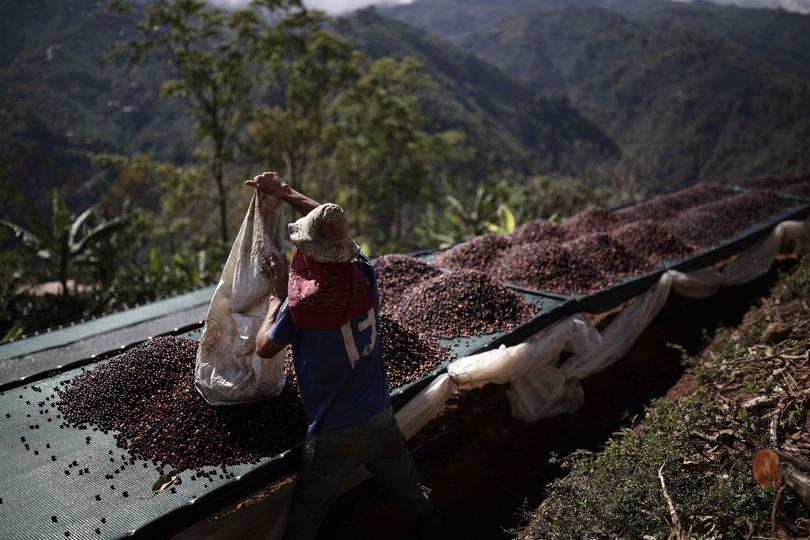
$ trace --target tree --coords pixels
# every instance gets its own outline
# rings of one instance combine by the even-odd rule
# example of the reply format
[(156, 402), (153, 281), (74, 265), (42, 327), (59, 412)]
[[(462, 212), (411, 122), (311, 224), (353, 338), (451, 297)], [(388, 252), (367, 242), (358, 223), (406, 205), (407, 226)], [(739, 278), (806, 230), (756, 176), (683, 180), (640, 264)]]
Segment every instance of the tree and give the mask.
[[(149, 52), (165, 55), (176, 71), (176, 78), (163, 83), (162, 92), (164, 96), (183, 100), (196, 122), (197, 133), (206, 145), (205, 152), (218, 196), (221, 241), (229, 240), (227, 217), (227, 188), (225, 182), (225, 167), (234, 161), (239, 131), (249, 115), (259, 75), (255, 62), (256, 43), (263, 36), (263, 43), (278, 42), (274, 28), (287, 30), (289, 26), (295, 26), (303, 9), (299, 0), (253, 0), (250, 8), (229, 12), (207, 6), (204, 0), (153, 0), (144, 7), (144, 18), (136, 25), (140, 32), (140, 39), (118, 44), (115, 52), (129, 51), (132, 63), (143, 62)], [(121, 0), (114, 0), (110, 6), (117, 11), (128, 11), (128, 5)], [(274, 27), (269, 20), (280, 17), (285, 22)]]
[[(30, 219), (32, 225), (31, 230), (7, 220), (0, 220), (0, 225), (14, 233), (26, 247), (34, 251), (39, 259), (48, 267), (50, 275), (56, 278), (61, 283), (63, 296), (69, 293), (67, 282), (74, 264), (87, 261), (91, 246), (95, 243), (109, 237), (127, 224), (128, 216), (124, 215), (108, 220), (98, 217), (98, 206), (89, 207), (77, 217), (71, 215), (59, 190), (55, 189), (52, 196), (52, 212), (50, 223), (45, 223), (32, 213)], [(91, 225), (94, 218), (98, 223)]]
[(322, 30), (316, 30), (308, 35), (297, 35), (295, 40), (286, 46), (286, 54), (272, 54), (266, 57), (271, 86), (277, 98), (276, 103), (259, 109), (250, 127), (252, 142), (258, 159), (272, 168), (284, 171), (287, 181), (305, 191), (316, 186), (307, 186), (307, 168), (323, 151), (323, 133), (327, 119), (326, 115), (329, 105), (345, 88), (356, 80), (360, 73), (359, 54), (343, 39), (333, 33)]
[(399, 245), (412, 229), (405, 219), (414, 215), (413, 207), (422, 207), (433, 194), (433, 174), (438, 163), (452, 161), (454, 151), (464, 138), (456, 130), (430, 134), (423, 130), (426, 120), (422, 111), (419, 96), (431, 83), (418, 61), (407, 56), (402, 61), (386, 57), (375, 61), (363, 72), (361, 77), (335, 100), (330, 110), (330, 121), (326, 134), (326, 143), (333, 148), (330, 159), (333, 173), (340, 189), (340, 198), (351, 210), (368, 235), (371, 223), (382, 223), (388, 230), (380, 230), (373, 240), (378, 243), (386, 242), (393, 246)]

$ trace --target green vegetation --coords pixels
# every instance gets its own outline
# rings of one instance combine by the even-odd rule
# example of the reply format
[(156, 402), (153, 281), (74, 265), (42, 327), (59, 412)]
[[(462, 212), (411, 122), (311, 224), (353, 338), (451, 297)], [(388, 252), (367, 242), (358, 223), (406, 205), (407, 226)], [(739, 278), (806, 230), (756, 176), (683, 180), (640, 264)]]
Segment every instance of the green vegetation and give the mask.
[[(721, 181), (737, 176), (807, 170), (810, 166), (810, 148), (807, 136), (810, 131), (810, 88), (806, 83), (810, 62), (807, 45), (810, 23), (806, 16), (774, 10), (750, 10), (706, 4), (624, 0), (592, 0), (568, 8), (557, 1), (503, 3), (484, 0), (463, 4), (450, 0), (426, 0), (384, 11), (452, 39), (460, 48), (494, 64), (543, 96), (564, 95), (582, 116), (614, 140), (622, 156), (615, 160), (587, 159), (592, 168), (588, 173), (600, 182), (649, 192), (701, 180)], [(460, 12), (464, 17), (449, 17)]]
[[(139, 39), (116, 44), (117, 52), (131, 52), (130, 59), (133, 63), (143, 62), (151, 51), (163, 53), (176, 73), (175, 78), (163, 81), (160, 92), (165, 96), (182, 100), (189, 115), (194, 119), (203, 159), (208, 163), (216, 189), (220, 223), (220, 239), (226, 243), (229, 237), (225, 177), (225, 166), (235, 159), (236, 138), (243, 118), (249, 105), (254, 78), (248, 40), (270, 25), (266, 24), (259, 31), (260, 17), (253, 10), (239, 10), (232, 13), (207, 8), (203, 0), (156, 0), (145, 5), (143, 18), (136, 25), (141, 34)], [(129, 3), (119, 0), (110, 3), (112, 9), (125, 13), (130, 12)], [(284, 3), (274, 3), (268, 7), (285, 10), (290, 7)], [(278, 26), (285, 27), (286, 18)]]
[(560, 221), (565, 217), (576, 213), (591, 205), (608, 207), (620, 203), (623, 199), (610, 189), (599, 187), (594, 188), (572, 178), (545, 176), (534, 176), (521, 181), (507, 176), (491, 187), (479, 185), (472, 199), (465, 202), (451, 195), (445, 195), (444, 199), (428, 205), (415, 230), (424, 244), (445, 246), (485, 233), (508, 234), (518, 225), (538, 218)]
[(76, 264), (99, 264), (103, 256), (103, 245), (109, 244), (113, 235), (127, 224), (127, 215), (107, 220), (100, 216), (97, 207), (88, 208), (77, 217), (70, 214), (60, 191), (55, 189), (52, 196), (52, 206), (50, 222), (43, 222), (35, 213), (31, 213), (30, 220), (33, 226), (31, 230), (10, 221), (0, 220), (0, 227), (10, 231), (45, 264), (49, 276), (58, 280), (61, 285), (61, 295), (69, 295), (68, 278)]
[[(578, 537), (599, 538), (670, 538), (674, 521), (662, 491), (659, 469), (681, 523), (683, 537), (743, 538), (760, 535), (781, 537), (771, 529), (771, 514), (776, 491), (756, 485), (751, 473), (751, 463), (759, 448), (770, 447), (801, 454), (796, 445), (808, 435), (804, 423), (807, 412), (804, 402), (795, 402), (780, 415), (778, 446), (773, 440), (768, 411), (786, 398), (782, 390), (787, 384), (789, 393), (805, 387), (810, 374), (804, 361), (792, 362), (790, 358), (803, 359), (810, 339), (810, 330), (804, 324), (810, 289), (810, 260), (806, 259), (781, 281), (770, 298), (747, 314), (740, 328), (720, 330), (701, 356), (687, 360), (690, 375), (698, 382), (697, 389), (683, 398), (661, 399), (652, 403), (639, 423), (616, 434), (600, 452), (577, 452), (561, 461), (570, 473), (549, 485), (548, 494), (523, 533), (528, 537), (545, 539)], [(777, 514), (777, 528), (801, 537), (809, 512), (789, 490)], [(794, 328), (789, 338), (766, 347), (762, 342), (763, 329), (773, 320), (785, 322)], [(753, 397), (774, 401), (771, 405), (742, 405)], [(785, 383), (775, 382), (773, 373), (778, 367), (785, 375)]]
[[(63, 216), (96, 206), (89, 221), (127, 215), (126, 222), (74, 252), (55, 249), (46, 261), (8, 232), (1, 238), (0, 275), (7, 278), (2, 300), (7, 307), (0, 331), (27, 332), (214, 281), (250, 195), (242, 180), (265, 169), (279, 170), (291, 184), (318, 199), (338, 201), (348, 207), (357, 238), (374, 254), (455, 242), (481, 232), (504, 233), (533, 218), (559, 219), (590, 204), (610, 205), (699, 178), (808, 168), (808, 100), (805, 18), (783, 13), (761, 17), (740, 9), (629, 0), (592, 0), (577, 8), (561, 8), (559, 0), (498, 2), (434, 0), (378, 11), (370, 9), (334, 21), (294, 0), (257, 0), (241, 10), (220, 10), (201, 0), (111, 1), (112, 10), (94, 0), (44, 0), (0, 4), (0, 212), (4, 220), (43, 238), (32, 217), (52, 214), (51, 189), (60, 188)], [(31, 286), (50, 279), (75, 281), (91, 290), (70, 295), (71, 308), (61, 309), (68, 300), (30, 295)], [(389, 12), (434, 34), (380, 14)]]

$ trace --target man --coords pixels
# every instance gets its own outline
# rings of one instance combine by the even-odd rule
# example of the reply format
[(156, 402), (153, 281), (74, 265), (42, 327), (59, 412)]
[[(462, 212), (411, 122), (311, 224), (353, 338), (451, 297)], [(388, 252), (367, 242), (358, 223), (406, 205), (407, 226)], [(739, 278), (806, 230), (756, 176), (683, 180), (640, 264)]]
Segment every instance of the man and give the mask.
[(275, 172), (261, 174), (245, 184), (286, 201), (305, 217), (287, 226), (294, 249), (288, 280), (286, 257), (266, 263), (280, 297), (271, 301), (267, 316), (256, 338), (256, 353), (268, 359), (290, 344), (304, 410), (310, 423), (302, 456), (285, 538), (296, 539), (314, 538), (338, 489), (349, 473), (362, 463), (384, 485), (399, 502), (409, 522), (418, 530), (430, 532), (437, 520), (435, 509), (419, 484), (416, 468), (391, 409), (379, 339), (379, 295), (372, 265), (349, 236), (347, 219), (341, 207), (334, 204), (320, 204), (290, 188)]

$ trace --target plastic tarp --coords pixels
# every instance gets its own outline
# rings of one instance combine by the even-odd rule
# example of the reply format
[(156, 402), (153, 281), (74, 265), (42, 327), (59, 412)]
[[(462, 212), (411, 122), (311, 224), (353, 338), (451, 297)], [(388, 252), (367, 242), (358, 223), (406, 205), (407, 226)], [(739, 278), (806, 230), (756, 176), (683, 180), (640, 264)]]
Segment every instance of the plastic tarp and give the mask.
[(269, 301), (272, 294), (272, 282), (261, 268), (261, 260), (279, 252), (281, 244), (281, 200), (257, 191), (254, 195), (223, 269), (220, 281), (212, 298), (197, 353), (195, 368), (195, 385), (204, 398), (213, 405), (231, 404), (270, 398), (281, 392), (285, 382), (283, 371), (284, 351), (267, 361), (255, 354), (255, 337), (267, 313)]
[[(732, 258), (725, 264), (689, 273), (670, 270), (662, 274), (657, 284), (631, 301), (602, 331), (598, 330), (585, 315), (577, 314), (544, 329), (525, 342), (461, 358), (449, 364), (446, 373), (440, 375), (398, 411), (396, 417), (405, 436), (410, 439), (437, 415), (454, 392), (491, 384), (509, 384), (507, 393), (514, 416), (527, 422), (576, 410), (585, 400), (580, 381), (605, 369), (618, 360), (628, 351), (665, 304), (671, 290), (688, 297), (703, 298), (711, 295), (722, 286), (742, 285), (766, 273), (783, 245), (788, 242), (793, 250), (810, 244), (810, 222), (785, 221), (776, 226), (767, 237)], [(261, 523), (254, 523), (237, 511), (238, 520), (226, 515), (224, 519), (200, 524), (180, 535), (183, 539), (208, 540), (243, 537), (277, 539), (282, 533), (294, 481), (290, 480), (279, 490), (255, 505), (251, 512)], [(368, 474), (361, 468), (344, 484), (347, 489), (366, 478)], [(573, 354), (565, 363), (558, 364), (563, 350)]]

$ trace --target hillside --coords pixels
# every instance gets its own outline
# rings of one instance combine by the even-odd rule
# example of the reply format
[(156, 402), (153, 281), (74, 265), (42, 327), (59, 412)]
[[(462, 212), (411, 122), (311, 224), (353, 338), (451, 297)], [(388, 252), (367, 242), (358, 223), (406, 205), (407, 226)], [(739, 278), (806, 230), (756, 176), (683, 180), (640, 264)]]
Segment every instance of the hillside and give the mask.
[(623, 154), (621, 169), (634, 175), (649, 178), (659, 187), (693, 181), (810, 168), (810, 121), (810, 87), (798, 77), (772, 68), (719, 38), (675, 25), (667, 31), (632, 19), (617, 12), (591, 7), (551, 10), (512, 19), (464, 37), (462, 46), (503, 67), (506, 72), (533, 85), (539, 91), (544, 89), (566, 93), (583, 114), (617, 140)]
[(460, 129), (466, 134), (468, 143), (477, 151), (485, 173), (487, 165), (503, 166), (531, 172), (550, 171), (582, 172), (584, 164), (591, 163), (616, 152), (615, 144), (600, 130), (584, 118), (565, 100), (539, 96), (528, 87), (513, 80), (497, 68), (445, 41), (416, 28), (379, 15), (371, 8), (348, 18), (337, 19), (334, 29), (372, 57), (393, 56), (398, 58), (412, 56), (418, 59), (436, 84), (434, 92), (424, 100), (424, 107), (436, 129)]
[[(170, 66), (157, 61), (133, 67), (125, 58), (107, 58), (115, 42), (133, 37), (139, 12), (137, 6), (129, 16), (106, 12), (106, 3), (93, 0), (33, 0), (29, 2), (5, 2), (0, 7), (0, 120), (4, 125), (0, 137), (0, 194), (24, 193), (44, 207), (52, 186), (64, 186), (73, 205), (91, 204), (107, 188), (104, 180), (96, 176), (87, 158), (87, 152), (146, 152), (179, 163), (190, 161), (194, 144), (190, 122), (179, 105), (160, 100), (160, 83), (173, 75)], [(536, 96), (536, 91), (511, 79), (497, 68), (439, 38), (369, 11), (336, 23), (336, 28), (373, 57), (414, 55), (422, 61), (437, 87), (422, 99), (433, 129), (455, 128), (465, 133), (478, 183), (508, 170), (529, 173), (556, 171), (581, 173), (583, 165), (616, 153), (615, 143), (564, 100)], [(5, 196), (2, 212), (20, 220), (19, 203)], [(459, 178), (469, 178), (471, 170), (458, 171)]]
[[(776, 10), (747, 10), (704, 3), (685, 4), (660, 0), (472, 0), (423, 0), (409, 5), (360, 12), (333, 22), (335, 29), (372, 57), (413, 55), (422, 62), (436, 86), (422, 98), (432, 129), (457, 129), (465, 133), (473, 164), (455, 172), (458, 185), (495, 179), (508, 169), (524, 174), (555, 172), (571, 174), (592, 183), (631, 184), (646, 192), (673, 187), (698, 179), (720, 179), (742, 175), (810, 169), (810, 17)], [(159, 83), (171, 75), (170, 67), (159, 62), (138, 66), (105, 59), (115, 41), (130, 37), (137, 12), (128, 16), (107, 14), (104, 3), (93, 0), (34, 0), (0, 4), (0, 166), (0, 194), (4, 195), (3, 212), (17, 218), (16, 192), (47, 199), (50, 185), (65, 185), (76, 204), (94, 200), (106, 188), (87, 161), (87, 151), (148, 152), (180, 164), (192, 158), (191, 124), (179, 108), (159, 99)]]
[(110, 61), (105, 59), (115, 41), (126, 38), (132, 30), (129, 19), (105, 12), (105, 3), (86, 0), (33, 0), (29, 2), (7, 2), (0, 4), (0, 85), (0, 149), (3, 167), (0, 171), (1, 189), (16, 190), (48, 198), (52, 185), (72, 185), (75, 192), (82, 185), (87, 198), (93, 199), (96, 187), (87, 183), (89, 167), (84, 153), (88, 151), (110, 151), (121, 152), (150, 151), (163, 158), (181, 160), (189, 155), (189, 123), (182, 116), (180, 110), (159, 100), (159, 83), (171, 73), (161, 64), (135, 68), (125, 60)]
[[(688, 369), (663, 399), (655, 400), (627, 427), (610, 436), (603, 448), (573, 454), (563, 460), (565, 475), (549, 484), (543, 500), (516, 538), (548, 539), (582, 537), (664, 538), (674, 533), (676, 538), (789, 538), (807, 537), (808, 510), (790, 488), (779, 498), (774, 489), (757, 485), (751, 471), (755, 454), (764, 447), (778, 451), (781, 458), (806, 457), (807, 442), (810, 437), (806, 401), (810, 388), (810, 373), (805, 359), (810, 345), (810, 334), (806, 323), (807, 303), (810, 298), (810, 261), (806, 259), (781, 277), (769, 294), (737, 321), (717, 331), (704, 351), (683, 359)], [(678, 516), (680, 531), (674, 521), (673, 512)]]
[[(508, 74), (532, 86), (538, 92), (566, 95), (580, 112), (617, 142), (623, 157), (613, 174), (636, 178), (652, 189), (687, 183), (699, 179), (721, 179), (732, 176), (810, 168), (809, 122), (810, 88), (807, 83), (810, 17), (773, 10), (750, 10), (699, 3), (683, 4), (663, 1), (611, 0), (578, 1), (579, 7), (558, 8), (553, 1), (539, 2), (533, 11), (522, 2), (480, 1), (467, 5), (468, 30), (458, 27), (448, 30), (442, 24), (455, 3), (444, 0), (424, 0), (420, 3), (390, 9), (385, 12), (450, 37), (464, 49), (502, 68)], [(495, 8), (500, 8), (501, 17), (492, 17)]]

